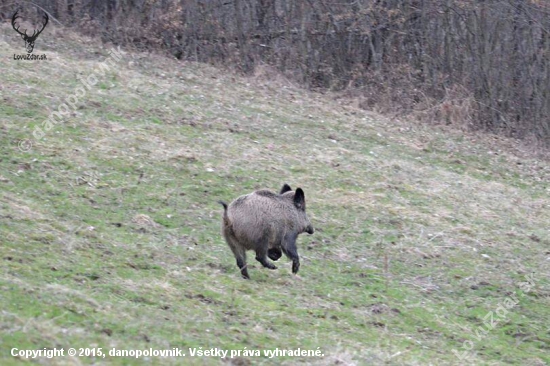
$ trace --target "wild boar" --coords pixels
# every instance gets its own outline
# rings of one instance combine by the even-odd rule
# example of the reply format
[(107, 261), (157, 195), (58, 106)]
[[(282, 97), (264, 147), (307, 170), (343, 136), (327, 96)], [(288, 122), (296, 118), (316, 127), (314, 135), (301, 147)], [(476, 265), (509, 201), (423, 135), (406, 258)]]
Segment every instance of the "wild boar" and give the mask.
[(314, 234), (314, 229), (306, 214), (306, 205), (304, 191), (298, 187), (294, 193), (288, 184), (284, 184), (279, 193), (274, 193), (268, 190), (259, 190), (247, 195), (239, 197), (228, 205), (222, 201), (218, 202), (223, 205), (224, 209), (222, 224), (222, 234), (233, 253), (243, 278), (249, 279), (246, 261), (246, 250), (254, 250), (256, 254), (256, 260), (269, 269), (277, 269), (275, 265), (267, 259), (268, 255), (273, 260), (279, 259), (283, 253), (293, 262), (292, 271), (295, 275), (301, 267), (296, 245), (296, 240), (299, 234), (306, 232), (310, 234)]

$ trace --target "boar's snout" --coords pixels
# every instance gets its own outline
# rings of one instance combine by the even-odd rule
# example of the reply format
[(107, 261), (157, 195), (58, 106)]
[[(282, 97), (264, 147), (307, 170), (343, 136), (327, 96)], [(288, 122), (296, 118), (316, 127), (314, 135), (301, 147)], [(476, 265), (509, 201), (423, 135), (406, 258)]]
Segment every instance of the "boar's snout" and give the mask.
[(309, 234), (313, 234), (314, 233), (314, 229), (312, 225), (310, 225), (306, 228), (306, 232)]

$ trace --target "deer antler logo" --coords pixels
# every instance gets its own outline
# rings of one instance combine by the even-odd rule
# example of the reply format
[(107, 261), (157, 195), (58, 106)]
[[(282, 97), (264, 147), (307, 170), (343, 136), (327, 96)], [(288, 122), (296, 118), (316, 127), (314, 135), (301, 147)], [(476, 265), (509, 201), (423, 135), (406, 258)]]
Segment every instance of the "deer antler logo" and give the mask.
[(16, 25), (16, 20), (21, 17), (17, 16), (18, 12), (17, 10), (13, 15), (11, 23), (13, 28), (17, 33), (21, 35), (21, 36), (25, 42), (25, 45), (27, 53), (32, 53), (34, 48), (34, 44), (36, 40), (48, 23), (49, 19), (47, 13), (44, 13), (44, 17), (45, 21), (40, 30), (35, 30), (31, 36), (27, 35), (26, 30), (22, 33)]

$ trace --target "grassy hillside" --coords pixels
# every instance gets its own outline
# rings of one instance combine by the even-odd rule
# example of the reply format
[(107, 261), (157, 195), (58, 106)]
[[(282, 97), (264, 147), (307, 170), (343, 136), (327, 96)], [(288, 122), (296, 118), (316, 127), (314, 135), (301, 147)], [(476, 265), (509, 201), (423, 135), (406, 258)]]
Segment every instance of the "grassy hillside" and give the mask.
[[(246, 79), (204, 65), (182, 63), (150, 54), (125, 54), (101, 75), (97, 65), (109, 58), (109, 47), (51, 27), (38, 39), (35, 54), (47, 53), (48, 61), (15, 61), (12, 54), (25, 52), (20, 38), (5, 24), (0, 29), (0, 361), (1, 365), (19, 364), (23, 358), (10, 356), (11, 349), (75, 348), (130, 349), (184, 349), (188, 358), (66, 357), (34, 360), (42, 364), (104, 364), (276, 365), (280, 364), (369, 365), (550, 364), (550, 163), (530, 156), (513, 142), (423, 127), (390, 120), (346, 106), (326, 96), (309, 93), (281, 80)], [(302, 263), (298, 278), (291, 274), (291, 262), (282, 257), (275, 272), (263, 268), (249, 255), (250, 281), (242, 280), (232, 254), (220, 235), (221, 207), (216, 200), (230, 200), (259, 188), (278, 189), (285, 182), (305, 190), (309, 216), (317, 231), (297, 240)], [(189, 348), (234, 350), (319, 349), (324, 357), (238, 357), (231, 359), (189, 357)], [(32, 132), (44, 122), (93, 73), (98, 80), (64, 117), (37, 141)]]

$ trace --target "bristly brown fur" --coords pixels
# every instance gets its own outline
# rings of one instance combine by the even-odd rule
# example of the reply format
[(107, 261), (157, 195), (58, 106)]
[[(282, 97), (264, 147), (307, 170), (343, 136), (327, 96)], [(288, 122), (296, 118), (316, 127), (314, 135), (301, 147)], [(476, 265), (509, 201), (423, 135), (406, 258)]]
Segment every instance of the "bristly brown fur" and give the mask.
[(246, 250), (252, 250), (256, 251), (256, 258), (265, 268), (277, 269), (267, 258), (278, 260), (283, 253), (293, 261), (292, 272), (297, 273), (299, 269), (300, 263), (295, 241), (300, 233), (306, 232), (313, 235), (314, 230), (306, 214), (305, 194), (300, 187), (294, 193), (288, 184), (284, 184), (279, 194), (266, 190), (260, 190), (238, 198), (228, 205), (222, 201), (218, 201), (224, 208), (222, 233), (234, 255), (243, 277), (248, 279), (249, 277), (246, 265)]

